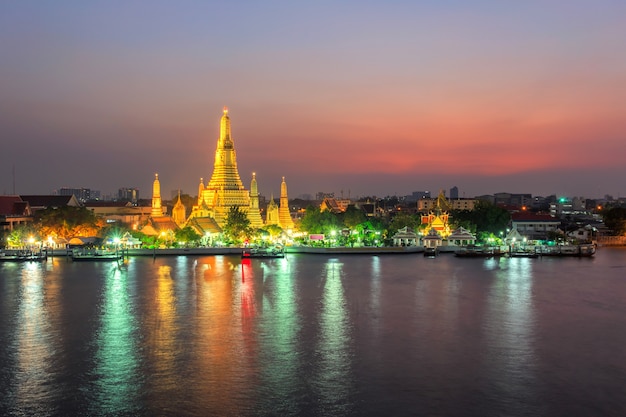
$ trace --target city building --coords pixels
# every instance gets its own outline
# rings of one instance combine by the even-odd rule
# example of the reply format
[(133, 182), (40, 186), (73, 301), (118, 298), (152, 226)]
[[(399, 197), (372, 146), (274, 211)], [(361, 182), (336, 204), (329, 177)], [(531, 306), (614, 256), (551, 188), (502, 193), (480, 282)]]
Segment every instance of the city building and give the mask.
[(100, 191), (94, 190), (87, 188), (65, 188), (65, 187), (58, 190), (57, 194), (61, 196), (67, 196), (74, 195), (80, 202), (84, 202), (92, 200), (100, 200)]
[(136, 204), (139, 198), (139, 192), (137, 188), (120, 188), (118, 191), (118, 200), (127, 201), (129, 201)]
[(0, 196), (0, 229), (7, 230), (13, 230), (16, 226), (28, 223), (33, 221), (32, 212), (28, 201), (24, 201), (19, 195), (10, 195), (8, 196)]
[(128, 226), (134, 230), (136, 230), (142, 225), (146, 223), (151, 215), (152, 210), (152, 206), (138, 206), (129, 201), (91, 201), (84, 204), (85, 208), (91, 211), (98, 217), (103, 219), (108, 224), (122, 223)]
[(22, 200), (27, 201), (32, 211), (35, 212), (39, 210), (43, 210), (49, 208), (59, 208), (68, 206), (75, 207), (79, 207), (83, 206), (73, 193), (68, 195), (22, 195), (20, 196)]
[(459, 198), (459, 191), (457, 186), (454, 186), (450, 188), (450, 200), (454, 200)]
[[(473, 210), (479, 199), (463, 198), (459, 199), (451, 200), (447, 200), (447, 207), (451, 210)], [(435, 209), (439, 202), (439, 198), (425, 198), (417, 201), (417, 208), (418, 212), (427, 212)]]
[(528, 240), (545, 240), (550, 232), (556, 232), (562, 221), (547, 214), (537, 214), (526, 212), (511, 213), (511, 230), (517, 230), (522, 237)]

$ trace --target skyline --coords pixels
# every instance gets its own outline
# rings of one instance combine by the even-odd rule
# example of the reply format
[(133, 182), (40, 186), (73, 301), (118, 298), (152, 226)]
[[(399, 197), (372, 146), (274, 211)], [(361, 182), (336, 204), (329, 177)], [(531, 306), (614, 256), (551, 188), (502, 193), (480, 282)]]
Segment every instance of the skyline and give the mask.
[(326, 2), (304, 5), (281, 2), (222, 3), (112, 2), (97, 4), (63, 1), (51, 3), (7, 2), (0, 5), (0, 72), (1, 194), (12, 194), (14, 165), (17, 194), (43, 194), (62, 187), (96, 189), (107, 195), (122, 187), (137, 187), (143, 199), (150, 191), (155, 172), (159, 174), (164, 194), (176, 189), (195, 195), (200, 178), (210, 179), (222, 107), (229, 107), (239, 172), (247, 188), (255, 171), (261, 195), (279, 195), (281, 178), (285, 176), (290, 197), (321, 192), (358, 196), (407, 195), (414, 191), (449, 189), (457, 185), (461, 197), (507, 192), (599, 198), (607, 194), (624, 197), (626, 170), (626, 55), (625, 4), (615, 1), (560, 1), (505, 4), (490, 1), (458, 2)]

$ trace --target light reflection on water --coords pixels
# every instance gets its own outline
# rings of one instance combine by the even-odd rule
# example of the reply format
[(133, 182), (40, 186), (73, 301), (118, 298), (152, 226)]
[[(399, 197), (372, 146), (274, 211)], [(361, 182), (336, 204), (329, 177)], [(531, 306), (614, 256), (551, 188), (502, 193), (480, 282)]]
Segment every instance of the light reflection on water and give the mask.
[(53, 306), (56, 291), (52, 291), (46, 294), (45, 287), (45, 276), (39, 264), (33, 263), (25, 263), (20, 275), (21, 282), (19, 311), (16, 323), (16, 341), (14, 347), (16, 359), (14, 378), (14, 391), (16, 407), (31, 415), (48, 415), (54, 411), (51, 407), (47, 407), (53, 394), (49, 388), (54, 383), (55, 375), (55, 369), (51, 367), (52, 357), (55, 347), (54, 332), (52, 331), (46, 298), (48, 295)]
[(127, 274), (118, 268), (107, 265), (110, 271), (104, 275), (103, 303), (101, 307), (100, 328), (96, 336), (96, 352), (93, 374), (97, 398), (92, 405), (98, 407), (92, 411), (97, 415), (117, 415), (129, 412), (137, 412), (140, 408), (137, 402), (140, 378), (137, 347), (138, 337), (134, 300), (130, 299)]
[(0, 415), (161, 415), (165, 416), (350, 415), (558, 415), (562, 409), (569, 415), (624, 415), (626, 400), (626, 355), (623, 349), (626, 339), (626, 313), (626, 251), (600, 251), (595, 259), (461, 259), (446, 255), (431, 259), (413, 256), (289, 256), (284, 259), (248, 260), (225, 256), (203, 257), (133, 258), (125, 265), (74, 263), (59, 259), (44, 264), (0, 265), (0, 392), (7, 393), (0, 402)]
[[(542, 415), (534, 390), (539, 386), (539, 381), (535, 374), (535, 337), (533, 330), (535, 323), (532, 292), (533, 284), (532, 264), (537, 259), (525, 258), (502, 258), (491, 261), (496, 278), (492, 281), (487, 300), (486, 318), (484, 322), (484, 330), (487, 341), (483, 363), (492, 381), (490, 395), (496, 404), (503, 398), (516, 405), (517, 409), (527, 415)], [(510, 404), (501, 404), (503, 413)]]
[(351, 413), (353, 408), (350, 397), (354, 390), (351, 373), (352, 361), (350, 325), (343, 286), (343, 263), (331, 258), (325, 265), (326, 269), (323, 284), (324, 288), (319, 323), (319, 336), (316, 352), (319, 363), (314, 379), (315, 383), (314, 387), (319, 396), (319, 409), (328, 415), (346, 415)]

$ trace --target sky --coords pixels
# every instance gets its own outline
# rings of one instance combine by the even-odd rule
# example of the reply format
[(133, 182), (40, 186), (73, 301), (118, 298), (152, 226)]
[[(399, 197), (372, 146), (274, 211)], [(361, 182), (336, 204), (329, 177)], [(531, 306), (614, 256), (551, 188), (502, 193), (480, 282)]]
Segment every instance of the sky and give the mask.
[(0, 1), (0, 194), (47, 194), (62, 187), (89, 188), (113, 195), (121, 187), (139, 187), (141, 197), (150, 198), (154, 174), (158, 172), (164, 198), (177, 189), (195, 196), (200, 178), (210, 179), (223, 107), (228, 105), (240, 176), (247, 189), (254, 171), (261, 194), (279, 196), (282, 176), (286, 179), (290, 198), (322, 192), (348, 197), (407, 195), (419, 190), (437, 193), (457, 185), (460, 198), (502, 192), (594, 198), (626, 196), (626, 4), (623, 0), (433, 1), (183, 1), (24, 1)]

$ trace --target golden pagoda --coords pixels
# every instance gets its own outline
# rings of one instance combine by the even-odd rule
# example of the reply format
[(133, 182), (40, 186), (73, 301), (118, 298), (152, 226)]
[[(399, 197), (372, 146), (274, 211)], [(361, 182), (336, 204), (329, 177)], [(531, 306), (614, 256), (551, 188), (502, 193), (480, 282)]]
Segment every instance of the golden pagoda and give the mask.
[(273, 195), (272, 195), (266, 209), (266, 224), (269, 225), (279, 225), (279, 210), (278, 206), (274, 200), (274, 199)]
[[(216, 148), (213, 173), (206, 187), (201, 178), (198, 193), (198, 201), (192, 210), (189, 219), (207, 217), (213, 218), (219, 227), (224, 227), (230, 208), (236, 206), (243, 212), (247, 213), (251, 226), (256, 227), (262, 227), (262, 222), (258, 205), (258, 191), (256, 191), (256, 177), (252, 176), (255, 189), (251, 200), (251, 194), (244, 187), (238, 172), (234, 142), (231, 136), (231, 127), (228, 109), (224, 107), (220, 125), (220, 134)], [(256, 198), (256, 207), (254, 201)]]
[(160, 182), (158, 178), (158, 173), (155, 174), (155, 179), (153, 183), (153, 189), (152, 204), (151, 217), (159, 217), (163, 216), (163, 212), (160, 191)]
[(250, 205), (248, 213), (248, 218), (250, 221), (250, 226), (254, 228), (261, 228), (263, 225), (263, 221), (261, 217), (259, 205), (259, 198), (258, 187), (256, 179), (256, 173), (253, 173), (250, 189)]
[(180, 193), (180, 189), (178, 192), (178, 199), (172, 210), (172, 218), (177, 225), (182, 228), (186, 221), (186, 208), (182, 203)]
[(285, 177), (282, 177), (281, 190), (280, 200), (279, 205), (279, 224), (283, 230), (294, 229), (294, 223), (291, 217), (290, 212), (288, 201), (287, 186), (285, 181)]

